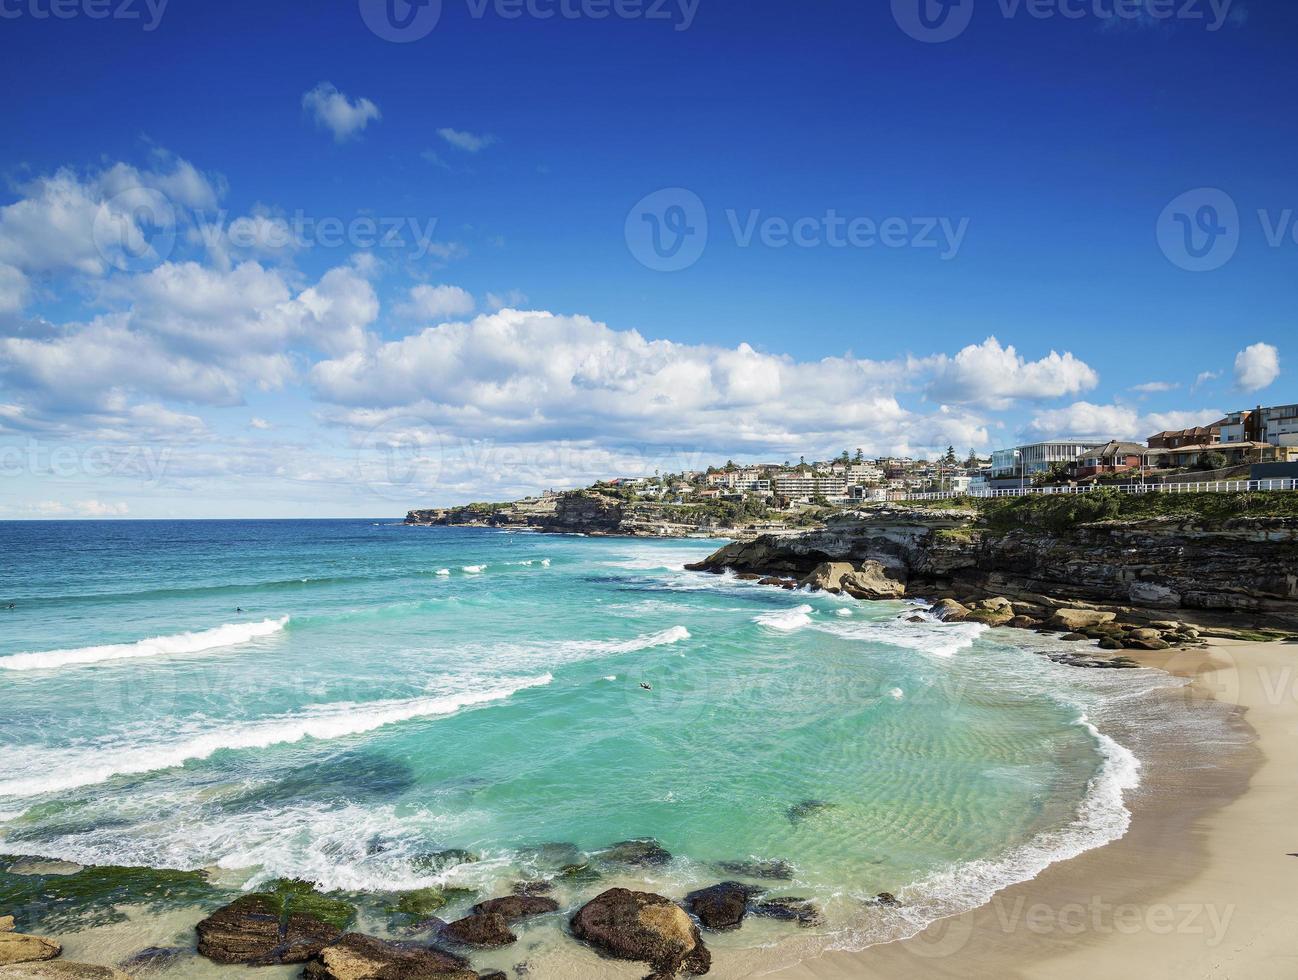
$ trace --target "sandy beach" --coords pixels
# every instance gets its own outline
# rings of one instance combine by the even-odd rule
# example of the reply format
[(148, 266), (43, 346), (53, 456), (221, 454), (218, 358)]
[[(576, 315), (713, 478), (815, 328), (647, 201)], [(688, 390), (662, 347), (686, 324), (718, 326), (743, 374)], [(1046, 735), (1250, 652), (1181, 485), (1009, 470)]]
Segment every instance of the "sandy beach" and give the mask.
[(1187, 711), (1206, 708), (1194, 700), (1213, 699), (1238, 706), (1231, 720), (1243, 737), (1209, 768), (1198, 766), (1195, 745), (1169, 747), (1169, 757), (1150, 769), (1131, 803), (1133, 824), (1124, 839), (1050, 868), (1034, 880), (1006, 889), (987, 905), (959, 917), (941, 921), (908, 940), (855, 953), (831, 953), (772, 975), (785, 980), (825, 980), (884, 976), (1090, 978), (1103, 975), (1154, 978), (1291, 978), (1298, 975), (1298, 952), (1293, 941), (1298, 920), (1298, 836), (1293, 819), (1298, 802), (1298, 645), (1214, 641), (1209, 651), (1144, 654), (1141, 662), (1193, 680), (1185, 694)]

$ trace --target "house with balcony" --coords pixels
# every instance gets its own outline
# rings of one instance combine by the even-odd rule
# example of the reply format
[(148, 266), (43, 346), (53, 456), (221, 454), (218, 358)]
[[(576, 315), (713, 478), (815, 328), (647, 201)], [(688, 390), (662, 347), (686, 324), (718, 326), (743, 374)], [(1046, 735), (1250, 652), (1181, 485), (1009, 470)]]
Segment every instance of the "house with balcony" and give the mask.
[(1168, 430), (1150, 436), (1146, 442), (1149, 449), (1173, 449), (1185, 446), (1211, 444), (1222, 441), (1222, 427), (1226, 419), (1211, 425), (1178, 430)]
[(1082, 452), (1069, 466), (1069, 477), (1078, 480), (1087, 480), (1101, 475), (1122, 473), (1141, 467), (1144, 454), (1148, 451), (1146, 447), (1138, 443), (1118, 441), (1111, 441), (1102, 446)]

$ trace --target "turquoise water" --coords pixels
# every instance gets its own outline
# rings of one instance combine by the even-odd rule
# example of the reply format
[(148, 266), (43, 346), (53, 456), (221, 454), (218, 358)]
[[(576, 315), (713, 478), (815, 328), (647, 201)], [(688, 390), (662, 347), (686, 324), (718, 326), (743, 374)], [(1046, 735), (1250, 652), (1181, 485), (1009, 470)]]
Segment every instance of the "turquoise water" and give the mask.
[[(774, 887), (818, 901), (828, 921), (798, 941), (859, 947), (985, 900), (995, 889), (1121, 834), (1127, 825), (1122, 793), (1137, 784), (1137, 761), (1103, 731), (1111, 703), (1163, 682), (1152, 672), (1083, 671), (1058, 666), (1037, 654), (1049, 641), (1028, 633), (909, 621), (919, 610), (908, 603), (865, 604), (682, 571), (718, 542), (599, 539), (404, 526), (382, 521), (58, 523), (0, 525), (2, 553), (0, 608), (0, 851), (103, 864), (219, 869), (248, 887), (275, 877), (305, 877), (328, 889), (391, 892), (437, 884), (462, 884), (487, 894), (627, 838), (654, 837), (674, 858), (655, 868), (605, 869), (605, 880), (641, 884), (670, 895), (727, 877), (718, 862), (780, 859), (792, 865), (793, 880)], [(439, 870), (420, 857), (447, 848), (469, 849), (482, 860)], [(563, 884), (562, 899), (578, 903), (607, 885), (583, 880)], [(865, 902), (884, 889), (904, 898), (904, 909), (884, 913)]]

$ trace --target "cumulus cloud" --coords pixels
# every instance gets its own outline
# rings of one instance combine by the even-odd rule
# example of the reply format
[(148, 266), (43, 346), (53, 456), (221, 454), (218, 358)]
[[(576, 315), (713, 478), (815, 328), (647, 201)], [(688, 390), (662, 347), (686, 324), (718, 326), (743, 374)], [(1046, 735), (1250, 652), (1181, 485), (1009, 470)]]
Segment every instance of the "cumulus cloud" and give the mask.
[(1131, 390), (1135, 392), (1146, 394), (1167, 392), (1178, 389), (1181, 385), (1171, 382), (1146, 382), (1132, 387)]
[(47, 336), (0, 338), (0, 376), (31, 405), (48, 410), (118, 411), (127, 396), (161, 397), (182, 402), (215, 405), (240, 405), (246, 385), (267, 389), (283, 386), (296, 376), (294, 350), (314, 350), (338, 357), (367, 343), (367, 328), (379, 315), (379, 302), (371, 285), (353, 264), (329, 270), (318, 282), (296, 293), (281, 273), (247, 261), (226, 272), (191, 263), (169, 263), (106, 288), (104, 295), (125, 308), (81, 323), (67, 324)]
[(1239, 352), (1234, 363), (1235, 383), (1240, 390), (1246, 392), (1258, 391), (1271, 385), (1280, 375), (1279, 353), (1276, 347), (1265, 343), (1256, 343)]
[(1043, 400), (1076, 394), (1097, 387), (1100, 379), (1096, 371), (1070, 353), (1060, 354), (1052, 350), (1046, 358), (1029, 362), (1011, 346), (1002, 346), (994, 336), (980, 344), (967, 346), (952, 357), (940, 355), (932, 359), (933, 377), (927, 391), (929, 399), (947, 403), (976, 405), (991, 409), (1004, 409), (1017, 400)]
[(472, 294), (462, 288), (451, 285), (417, 285), (410, 290), (408, 301), (397, 306), (397, 313), (411, 319), (441, 320), (446, 318), (468, 315), (476, 309), (476, 302)]
[(489, 134), (480, 134), (448, 128), (442, 128), (438, 130), (438, 135), (449, 144), (459, 149), (472, 153), (476, 153), (492, 145), (497, 142), (497, 138)]
[(141, 169), (122, 163), (82, 176), (68, 167), (20, 186), (21, 200), (0, 209), (0, 264), (28, 273), (70, 272), (99, 277), (120, 261), (124, 249), (136, 256), (149, 255), (150, 240), (160, 223), (169, 234), (188, 212), (216, 207), (224, 182), (205, 176), (185, 160), (164, 158), (162, 170)]
[(312, 115), (318, 127), (326, 129), (332, 133), (336, 142), (340, 143), (360, 134), (371, 122), (382, 118), (377, 105), (367, 98), (350, 99), (329, 82), (322, 82), (303, 95), (302, 107)]
[(333, 417), (338, 423), (370, 428), (392, 417), (416, 417), (468, 439), (490, 439), (500, 442), (600, 438), (608, 446), (661, 444), (690, 445), (725, 451), (790, 452), (861, 445), (866, 438), (890, 452), (955, 442), (986, 443), (986, 422), (968, 409), (948, 408), (926, 415), (902, 408), (895, 391), (929, 368), (916, 360), (874, 361), (845, 357), (808, 362), (757, 351), (747, 344), (726, 348), (647, 339), (634, 330), (620, 331), (585, 317), (506, 309), (465, 322), (449, 322), (317, 364), (310, 375), (319, 398), (343, 409)]
[(1041, 440), (1071, 438), (1096, 441), (1121, 440), (1143, 442), (1152, 434), (1166, 430), (1176, 430), (1210, 424), (1224, 415), (1219, 409), (1206, 409), (1142, 414), (1132, 407), (1118, 404), (1102, 405), (1081, 401), (1062, 408), (1041, 412), (1032, 418), (1020, 433), (1027, 440)]

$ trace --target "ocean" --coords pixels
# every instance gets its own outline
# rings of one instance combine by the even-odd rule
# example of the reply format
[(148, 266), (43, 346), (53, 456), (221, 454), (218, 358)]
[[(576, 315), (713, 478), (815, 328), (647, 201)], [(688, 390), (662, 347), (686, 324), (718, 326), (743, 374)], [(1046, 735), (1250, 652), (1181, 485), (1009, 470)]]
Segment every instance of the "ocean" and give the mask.
[[(859, 949), (984, 902), (999, 888), (1124, 834), (1140, 776), (1139, 705), (1180, 683), (1156, 671), (1080, 670), (1046, 659), (1059, 641), (1028, 632), (936, 623), (912, 602), (863, 603), (682, 570), (722, 542), (594, 538), (407, 526), (383, 519), (334, 521), (48, 522), (0, 523), (0, 852), (100, 865), (200, 870), (234, 891), (286, 877), (389, 904), (414, 888), (459, 888), (442, 917), (530, 878), (556, 878), (556, 897), (570, 909), (616, 882), (679, 898), (690, 889), (737, 877), (815, 902), (824, 919), (811, 927), (764, 920), (707, 940), (715, 948), (792, 961), (825, 948)], [(639, 865), (602, 862), (598, 852), (618, 842), (651, 837), (670, 857)], [(560, 920), (535, 925), (534, 962), (565, 944)], [(375, 912), (365, 927), (400, 935), (397, 924)], [(896, 909), (872, 901), (882, 891), (898, 896)]]

